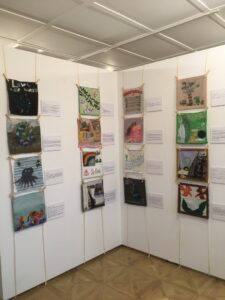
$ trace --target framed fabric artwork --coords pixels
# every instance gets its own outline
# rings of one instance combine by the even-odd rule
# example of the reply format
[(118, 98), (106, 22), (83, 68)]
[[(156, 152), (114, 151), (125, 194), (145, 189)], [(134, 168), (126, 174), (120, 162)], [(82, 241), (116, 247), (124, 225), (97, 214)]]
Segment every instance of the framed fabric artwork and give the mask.
[(78, 126), (79, 146), (82, 147), (99, 147), (101, 144), (101, 130), (100, 119), (93, 119), (83, 118), (79, 118), (78, 121)]
[(6, 82), (8, 94), (9, 104), (9, 110), (10, 114), (14, 115), (29, 116), (34, 116), (38, 114), (38, 85), (34, 82), (24, 82), (11, 79), (7, 79)]
[(89, 178), (98, 176), (102, 176), (102, 157), (100, 149), (83, 149), (82, 153), (81, 151), (82, 169), (82, 177), (85, 178)]
[(123, 97), (124, 113), (125, 115), (142, 113), (143, 111), (143, 94), (144, 96), (143, 88), (143, 84), (142, 86), (135, 88), (131, 89), (123, 90)]
[(124, 150), (124, 167), (125, 171), (130, 172), (144, 173), (144, 151), (143, 149), (139, 150), (133, 150), (126, 148)]
[(179, 179), (183, 179), (196, 180), (206, 182), (208, 178), (208, 150), (206, 149), (195, 149), (187, 148), (185, 149), (177, 149), (177, 176)]
[(9, 118), (11, 119), (7, 119), (7, 131), (8, 141), (9, 153), (12, 155), (17, 154), (32, 153), (41, 152), (41, 136), (39, 120), (37, 119), (19, 119)]
[(182, 110), (195, 109), (206, 108), (207, 102), (207, 76), (205, 75), (201, 75), (203, 76), (198, 76), (189, 78), (179, 79), (177, 81), (177, 110)]
[(176, 140), (177, 144), (206, 144), (207, 142), (207, 114), (206, 110), (201, 112), (193, 113), (178, 113), (177, 116)]
[(138, 144), (143, 143), (143, 119), (142, 117), (139, 117), (135, 118), (128, 118), (124, 119), (124, 143)]
[(80, 86), (76, 86), (78, 87), (79, 107), (79, 111), (80, 115), (99, 116), (100, 114), (100, 90), (97, 88), (92, 88)]
[(181, 213), (185, 214), (204, 218), (208, 218), (209, 214), (209, 206), (208, 191), (208, 187), (206, 186), (189, 184), (185, 183), (180, 183), (178, 186), (178, 212)]
[(103, 180), (101, 179), (96, 179), (98, 180), (87, 181), (89, 182), (84, 182), (82, 185), (82, 207), (83, 211), (86, 211), (94, 209), (105, 205), (104, 193), (103, 184)]
[(146, 196), (145, 181), (145, 180), (140, 179), (128, 178), (124, 178), (124, 189), (125, 203), (130, 204), (142, 206), (147, 206)]
[(41, 157), (37, 156), (32, 156), (30, 157), (26, 157), (13, 159), (11, 160), (13, 179), (13, 185), (14, 193), (27, 192), (37, 189), (38, 189), (44, 186), (43, 178), (42, 165)]
[(31, 193), (27, 194), (19, 195), (12, 198), (12, 207), (13, 217), (14, 231), (18, 231), (32, 227), (46, 222), (46, 214), (44, 197), (44, 193), (42, 192), (34, 192), (36, 193)]

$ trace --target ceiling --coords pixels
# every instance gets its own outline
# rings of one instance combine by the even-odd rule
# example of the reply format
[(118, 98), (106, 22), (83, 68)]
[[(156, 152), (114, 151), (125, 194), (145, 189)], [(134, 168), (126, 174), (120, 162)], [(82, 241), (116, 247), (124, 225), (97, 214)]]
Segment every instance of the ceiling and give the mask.
[(219, 45), (225, 44), (225, 0), (91, 0), (0, 0), (0, 37), (10, 39), (13, 47), (43, 54), (89, 65), (114, 70), (122, 70), (203, 49)]

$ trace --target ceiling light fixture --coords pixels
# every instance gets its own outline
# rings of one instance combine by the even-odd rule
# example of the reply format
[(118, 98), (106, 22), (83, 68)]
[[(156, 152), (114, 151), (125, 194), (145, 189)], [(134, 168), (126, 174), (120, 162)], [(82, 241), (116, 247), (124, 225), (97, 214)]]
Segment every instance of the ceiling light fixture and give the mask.
[(45, 51), (42, 49), (38, 49), (37, 52), (39, 53), (43, 53)]
[(133, 19), (126, 16), (112, 9), (101, 4), (97, 2), (93, 2), (93, 4), (95, 4), (97, 6), (101, 7), (101, 8), (110, 12), (114, 14), (119, 16), (120, 17), (129, 21), (134, 24), (138, 25), (140, 27), (145, 28), (143, 29), (150, 31), (148, 30), (152, 30), (150, 28), (138, 22)]
[(20, 46), (17, 42), (16, 44), (13, 44), (12, 47), (15, 48), (19, 47)]
[(106, 69), (107, 70), (112, 72), (113, 70), (114, 72), (114, 68), (111, 66), (107, 66)]

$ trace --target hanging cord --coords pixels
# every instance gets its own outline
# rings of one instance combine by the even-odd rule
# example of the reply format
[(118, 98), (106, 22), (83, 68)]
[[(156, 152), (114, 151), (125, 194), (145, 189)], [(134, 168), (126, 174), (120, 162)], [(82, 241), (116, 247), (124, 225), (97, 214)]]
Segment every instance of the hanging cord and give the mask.
[(14, 232), (13, 239), (13, 244), (14, 260), (14, 280), (15, 292), (15, 296), (14, 298), (18, 297), (17, 296), (17, 275), (16, 260), (16, 243), (15, 238), (15, 234)]
[(79, 88), (80, 82), (80, 74), (79, 65), (77, 62), (76, 66), (77, 74), (77, 84), (76, 84)]
[(35, 71), (34, 69), (35, 74), (34, 75), (36, 85), (40, 80), (41, 79), (37, 79), (37, 57), (38, 57), (36, 53), (35, 56)]
[(211, 237), (211, 233), (210, 218), (208, 221), (208, 275), (211, 275), (211, 254), (210, 247)]
[(145, 225), (146, 234), (147, 244), (148, 258), (150, 258), (150, 241), (149, 237), (148, 224), (147, 209), (147, 207), (144, 207), (144, 211)]
[(208, 63), (208, 50), (206, 50), (205, 64), (205, 73), (206, 75), (209, 71), (208, 69), (207, 71)]
[(99, 70), (97, 67), (97, 87), (99, 90), (100, 86), (100, 77)]
[(141, 84), (143, 87), (144, 83), (144, 76), (145, 66), (142, 67), (141, 81)]
[(83, 234), (84, 232), (83, 237), (83, 258), (84, 256), (83, 263), (87, 262), (86, 261), (86, 221), (85, 217), (86, 213), (84, 211), (83, 216)]
[(3, 46), (2, 44), (2, 49), (3, 61), (3, 65), (4, 71), (3, 76), (4, 76), (7, 81), (8, 79), (7, 72), (6, 63), (5, 48), (4, 44)]
[(179, 266), (177, 267), (181, 268), (181, 224), (180, 217), (178, 214), (178, 220), (179, 224), (178, 229), (179, 246), (178, 252), (179, 258), (178, 256), (179, 262)]
[(105, 254), (106, 253), (105, 248), (105, 244), (104, 229), (104, 224), (103, 211), (103, 207), (101, 207), (101, 215), (102, 229), (102, 235), (103, 249), (103, 253)]
[(176, 77), (178, 81), (179, 77), (179, 57), (177, 57), (177, 58), (176, 62), (177, 60), (176, 73)]
[(42, 226), (42, 239), (43, 251), (43, 255), (44, 269), (45, 283), (45, 287), (47, 284), (47, 273), (46, 258), (45, 244), (44, 231), (44, 223)]
[(128, 214), (129, 214), (128, 207), (130, 205), (126, 204), (127, 208), (127, 229), (126, 227), (127, 231), (126, 236), (127, 240), (127, 242), (126, 243), (128, 248), (128, 232), (129, 234), (128, 225), (129, 227)]

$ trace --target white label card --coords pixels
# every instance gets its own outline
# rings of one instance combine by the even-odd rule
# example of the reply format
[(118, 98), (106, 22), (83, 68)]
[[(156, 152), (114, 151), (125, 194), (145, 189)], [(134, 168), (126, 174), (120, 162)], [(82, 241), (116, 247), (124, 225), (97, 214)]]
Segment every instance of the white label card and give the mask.
[(63, 183), (63, 169), (55, 169), (53, 170), (45, 170), (44, 173), (45, 184), (46, 186), (50, 185), (54, 185)]
[(60, 151), (61, 149), (61, 137), (59, 136), (44, 136), (43, 139), (43, 150), (47, 152), (50, 151)]
[(225, 221), (225, 205), (221, 204), (212, 204), (212, 219), (216, 220)]
[(115, 173), (115, 162), (113, 161), (109, 161), (111, 162), (105, 162), (103, 165), (104, 175), (113, 174)]
[(104, 194), (105, 201), (108, 202), (109, 201), (110, 202), (115, 200), (116, 198), (116, 190), (112, 190), (110, 191), (106, 191)]
[(114, 104), (110, 103), (106, 103), (102, 102), (101, 105), (101, 114), (102, 116), (106, 116), (110, 117), (114, 116)]
[(47, 206), (47, 220), (49, 221), (53, 219), (59, 218), (64, 216), (65, 205), (64, 202), (59, 202), (61, 203), (55, 203)]
[(42, 115), (46, 116), (59, 117), (61, 116), (61, 107), (59, 102), (52, 101), (48, 101), (42, 100), (41, 103), (41, 107)]
[(225, 168), (212, 167), (211, 172), (211, 177), (212, 183), (223, 184), (225, 184)]
[(156, 96), (145, 100), (145, 108), (146, 112), (150, 112), (161, 111), (162, 109), (162, 96)]
[(225, 127), (218, 127), (216, 128), (211, 128), (211, 142), (212, 144), (216, 144), (219, 143), (217, 144), (225, 143)]
[(115, 143), (115, 138), (114, 133), (102, 133), (102, 141), (103, 145), (114, 145)]
[(163, 162), (161, 161), (156, 161), (150, 160), (152, 161), (147, 161), (146, 164), (146, 172), (147, 174), (158, 175), (163, 175)]
[(212, 90), (210, 93), (211, 101), (211, 106), (224, 106), (225, 104), (225, 89), (220, 89), (216, 90)]
[(150, 130), (146, 132), (146, 143), (155, 144), (162, 144), (163, 142), (163, 131), (161, 130)]
[(163, 194), (151, 193), (150, 192), (147, 196), (147, 200), (148, 206), (160, 209), (163, 209), (164, 207), (163, 198)]

